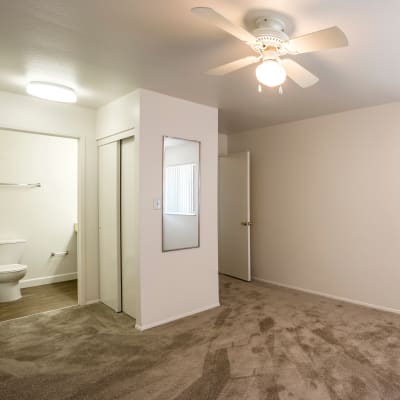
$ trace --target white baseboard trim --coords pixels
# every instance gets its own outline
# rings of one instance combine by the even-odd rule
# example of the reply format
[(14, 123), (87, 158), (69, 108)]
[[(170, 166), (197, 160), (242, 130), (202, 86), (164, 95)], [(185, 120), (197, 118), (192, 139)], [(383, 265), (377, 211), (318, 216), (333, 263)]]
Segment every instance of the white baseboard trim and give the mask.
[(37, 278), (28, 279), (20, 281), (21, 288), (24, 288), (44, 285), (54, 283), (68, 281), (77, 279), (77, 274), (78, 273), (75, 272), (71, 273), (55, 275)]
[(220, 302), (214, 304), (198, 308), (192, 311), (185, 313), (184, 313), (171, 317), (156, 322), (152, 322), (147, 324), (141, 325), (137, 323), (135, 324), (135, 328), (141, 331), (142, 331), (162, 325), (187, 317), (212, 309), (216, 308), (220, 306)]
[(86, 305), (96, 304), (100, 302), (100, 299), (96, 299), (94, 300), (90, 300), (85, 302), (85, 306)]
[(373, 309), (380, 311), (388, 312), (396, 314), (400, 314), (400, 309), (397, 309), (389, 307), (381, 306), (360, 301), (339, 296), (333, 295), (326, 293), (312, 290), (290, 285), (279, 283), (281, 282), (272, 281), (253, 276), (252, 279), (256, 281), (273, 285), (306, 293), (316, 295), (330, 299), (344, 302)]

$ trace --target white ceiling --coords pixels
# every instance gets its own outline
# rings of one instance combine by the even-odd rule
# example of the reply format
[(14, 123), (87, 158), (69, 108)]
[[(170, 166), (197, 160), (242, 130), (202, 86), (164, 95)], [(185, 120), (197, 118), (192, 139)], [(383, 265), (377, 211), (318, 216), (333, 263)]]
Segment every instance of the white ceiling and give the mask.
[[(31, 80), (44, 80), (75, 87), (82, 106), (97, 107), (119, 96), (141, 87), (220, 108), (220, 132), (232, 132), (356, 108), (400, 100), (400, 80), (397, 74), (400, 70), (400, 52), (398, 48), (400, 4), (398, 0), (144, 0), (0, 0), (0, 90), (24, 93), (26, 83)], [(263, 8), (283, 14), (290, 23), (289, 32), (295, 36), (335, 25), (340, 26), (348, 36), (351, 47), (295, 56), (297, 60), (320, 78), (320, 82), (312, 88), (301, 89), (288, 80), (284, 86), (284, 95), (280, 96), (276, 90), (266, 89), (262, 94), (258, 93), (253, 66), (225, 77), (210, 77), (202, 73), (209, 68), (252, 54), (247, 46), (227, 34), (207, 25), (190, 13), (191, 6), (211, 6), (235, 22), (244, 25), (252, 21), (251, 16)]]

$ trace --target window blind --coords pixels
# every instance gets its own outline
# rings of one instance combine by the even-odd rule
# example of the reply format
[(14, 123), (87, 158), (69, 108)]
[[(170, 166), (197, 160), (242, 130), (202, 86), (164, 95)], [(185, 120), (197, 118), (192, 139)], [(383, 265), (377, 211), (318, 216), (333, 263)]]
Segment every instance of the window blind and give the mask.
[(165, 202), (164, 209), (167, 214), (196, 215), (195, 195), (194, 188), (195, 170), (196, 164), (181, 164), (183, 165), (168, 166), (165, 170)]

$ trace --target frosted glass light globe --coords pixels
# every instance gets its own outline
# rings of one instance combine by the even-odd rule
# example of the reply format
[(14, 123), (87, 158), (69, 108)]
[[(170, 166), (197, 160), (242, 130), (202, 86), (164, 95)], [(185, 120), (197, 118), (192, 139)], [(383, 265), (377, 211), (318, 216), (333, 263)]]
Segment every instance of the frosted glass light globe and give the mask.
[(273, 87), (280, 86), (286, 79), (286, 72), (284, 68), (275, 60), (267, 60), (262, 63), (256, 68), (256, 76), (259, 82), (269, 87)]
[(36, 81), (34, 82), (30, 82), (27, 86), (27, 93), (33, 96), (48, 100), (60, 102), (73, 103), (77, 102), (77, 97), (75, 91), (68, 87), (50, 83), (46, 82), (40, 82)]

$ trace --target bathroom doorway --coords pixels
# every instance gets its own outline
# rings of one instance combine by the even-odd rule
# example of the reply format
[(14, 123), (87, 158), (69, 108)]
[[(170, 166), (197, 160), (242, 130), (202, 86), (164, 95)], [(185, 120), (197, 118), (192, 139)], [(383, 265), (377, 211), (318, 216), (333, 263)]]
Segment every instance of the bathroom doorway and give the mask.
[(38, 313), (78, 305), (78, 241), (79, 230), (78, 217), (79, 163), (79, 140), (75, 138), (7, 130), (0, 130), (0, 313), (0, 321), (22, 317)]

